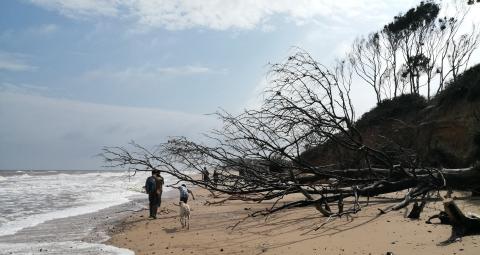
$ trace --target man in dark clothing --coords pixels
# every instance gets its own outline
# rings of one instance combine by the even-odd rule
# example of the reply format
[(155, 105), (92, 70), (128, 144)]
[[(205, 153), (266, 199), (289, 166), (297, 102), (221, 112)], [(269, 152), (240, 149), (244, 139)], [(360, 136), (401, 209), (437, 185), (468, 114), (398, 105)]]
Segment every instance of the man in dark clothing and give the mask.
[(161, 204), (161, 199), (163, 183), (163, 179), (160, 174), (161, 173), (157, 170), (153, 170), (152, 172), (152, 176), (151, 176), (147, 178), (145, 186), (146, 192), (149, 196), (149, 200), (150, 218), (156, 219), (156, 217), (157, 211)]

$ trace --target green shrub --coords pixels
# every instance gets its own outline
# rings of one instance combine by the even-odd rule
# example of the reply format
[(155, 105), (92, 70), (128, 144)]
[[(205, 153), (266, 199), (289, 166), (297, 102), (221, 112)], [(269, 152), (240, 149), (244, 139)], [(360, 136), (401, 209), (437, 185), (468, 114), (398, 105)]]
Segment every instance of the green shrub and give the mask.
[(445, 105), (449, 104), (454, 103), (460, 100), (465, 99), (469, 101), (473, 101), (480, 100), (480, 64), (478, 64), (470, 68), (463, 73), (458, 76), (455, 82), (451, 81), (446, 85), (445, 89), (438, 94), (435, 98), (438, 102), (439, 105)]
[(377, 106), (368, 112), (362, 115), (362, 116), (356, 123), (357, 127), (360, 128), (367, 127), (372, 125), (381, 124), (384, 120), (394, 118), (400, 118), (405, 116), (411, 113), (414, 113), (426, 107), (427, 103), (425, 98), (419, 95), (415, 94), (405, 94), (392, 99), (384, 100), (377, 104)]

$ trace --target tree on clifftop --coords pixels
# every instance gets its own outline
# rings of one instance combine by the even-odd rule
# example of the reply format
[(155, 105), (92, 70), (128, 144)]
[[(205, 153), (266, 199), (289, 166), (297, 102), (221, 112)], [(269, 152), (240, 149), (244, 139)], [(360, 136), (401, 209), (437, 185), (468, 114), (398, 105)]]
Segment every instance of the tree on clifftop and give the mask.
[(451, 78), (456, 79), (459, 73), (463, 72), (468, 66), (471, 56), (478, 46), (479, 42), (480, 32), (475, 26), (468, 32), (459, 35), (459, 28), (463, 25), (465, 16), (469, 9), (457, 9), (455, 17), (438, 17), (440, 10), (439, 4), (431, 1), (422, 2), (416, 7), (411, 9), (405, 13), (397, 16), (380, 31), (372, 34), (366, 38), (359, 38), (353, 44), (352, 49), (348, 57), (358, 77), (373, 88), (378, 102), (383, 99), (395, 97), (404, 93), (420, 94), (421, 87), (427, 86), (426, 96), (429, 100), (434, 93), (434, 83), (438, 82), (437, 92), (443, 89), (446, 80)]

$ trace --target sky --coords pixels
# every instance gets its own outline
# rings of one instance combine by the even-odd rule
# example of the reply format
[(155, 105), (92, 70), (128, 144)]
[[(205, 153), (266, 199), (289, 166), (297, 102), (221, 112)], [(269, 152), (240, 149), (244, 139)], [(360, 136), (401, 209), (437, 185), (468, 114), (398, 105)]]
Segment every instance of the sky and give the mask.
[[(267, 85), (268, 64), (284, 61), (296, 46), (308, 51), (318, 61), (327, 65), (343, 55), (356, 37), (379, 30), (396, 15), (416, 5), (420, 1), (408, 0), (344, 0), (340, 1), (320, 0), (227, 0), (223, 1), (209, 0), (196, 1), (152, 0), (7, 0), (0, 3), (0, 169), (100, 169), (104, 163), (97, 155), (103, 146), (122, 146), (133, 140), (148, 147), (164, 141), (171, 136), (184, 136), (201, 141), (203, 133), (221, 124), (209, 114), (221, 109), (234, 113), (257, 105), (263, 88)], [(353, 100), (358, 112), (362, 113), (375, 105), (374, 95), (363, 85), (353, 87)]]

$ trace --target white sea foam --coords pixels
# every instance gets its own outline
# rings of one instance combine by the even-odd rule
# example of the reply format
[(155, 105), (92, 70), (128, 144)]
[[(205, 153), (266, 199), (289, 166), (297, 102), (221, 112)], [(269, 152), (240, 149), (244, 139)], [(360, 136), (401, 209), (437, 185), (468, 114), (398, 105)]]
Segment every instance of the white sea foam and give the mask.
[(69, 241), (65, 242), (55, 242), (47, 243), (49, 242), (33, 243), (0, 243), (0, 251), (3, 254), (23, 254), (27, 255), (34, 254), (39, 254), (39, 252), (44, 252), (47, 254), (97, 254), (120, 255), (134, 255), (134, 252), (127, 249), (119, 248), (103, 244), (89, 243), (78, 241)]
[(14, 234), (20, 230), (28, 227), (32, 227), (47, 221), (50, 220), (75, 216), (89, 213), (97, 211), (113, 206), (128, 202), (129, 200), (126, 198), (122, 198), (115, 201), (108, 201), (110, 202), (102, 201), (96, 203), (84, 206), (69, 208), (57, 211), (50, 212), (41, 214), (35, 214), (27, 217), (12, 221), (10, 221), (2, 225), (0, 229), (0, 236), (10, 235)]
[[(136, 198), (144, 198), (143, 187), (147, 174), (137, 175), (131, 178), (124, 172), (95, 172), (83, 173), (62, 171), (58, 173), (43, 174), (37, 173), (14, 175), (4, 177), (0, 176), (5, 179), (0, 186), (0, 217), (7, 220), (0, 221), (0, 236), (12, 235), (25, 228), (34, 226), (50, 220), (85, 214), (98, 211), (102, 209), (121, 204)], [(168, 176), (165, 183), (169, 183)], [(165, 188), (166, 192), (171, 188)]]
[[(146, 173), (140, 173), (130, 178), (126, 172), (116, 172), (112, 171), (98, 172), (60, 171), (56, 172), (42, 171), (11, 171), (0, 176), (0, 254), (38, 254), (40, 249), (50, 254), (134, 254), (131, 251), (101, 244), (82, 242), (88, 238), (94, 237), (92, 242), (100, 242), (106, 238), (102, 230), (94, 230), (96, 226), (102, 226), (109, 219), (114, 220), (111, 215), (93, 216), (89, 214), (117, 205), (130, 206), (128, 202), (137, 198), (148, 199), (143, 192), (145, 180), (150, 174)], [(166, 184), (172, 183), (172, 176), (164, 176)], [(165, 191), (172, 189), (165, 187)], [(76, 216), (72, 219), (66, 218)]]

